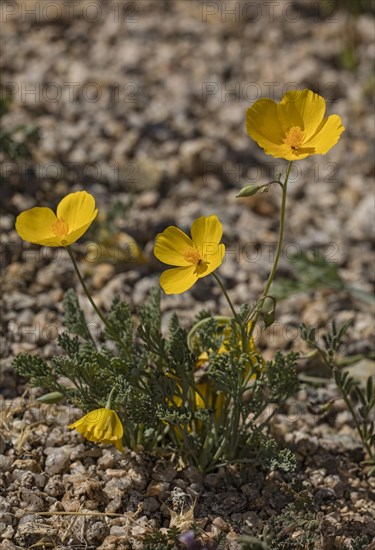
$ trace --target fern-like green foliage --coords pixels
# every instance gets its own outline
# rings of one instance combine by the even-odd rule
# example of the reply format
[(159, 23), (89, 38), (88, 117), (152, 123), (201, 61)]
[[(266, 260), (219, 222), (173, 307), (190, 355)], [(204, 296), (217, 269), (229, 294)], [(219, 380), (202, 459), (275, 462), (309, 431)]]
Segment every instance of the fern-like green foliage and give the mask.
[[(161, 330), (160, 295), (159, 289), (154, 289), (134, 317), (127, 302), (115, 299), (109, 308), (103, 333), (91, 332), (74, 290), (68, 291), (63, 302), (65, 313), (65, 329), (57, 338), (63, 352), (48, 362), (28, 354), (20, 355), (15, 361), (16, 369), (34, 385), (59, 393), (45, 396), (45, 403), (63, 397), (69, 402), (87, 412), (105, 406), (111, 392), (111, 407), (118, 412), (124, 423), (124, 444), (132, 448), (140, 444), (149, 450), (161, 444), (175, 446), (185, 461), (208, 471), (216, 468), (218, 464), (228, 464), (233, 462), (256, 463), (269, 468), (294, 469), (295, 463), (291, 454), (280, 450), (268, 432), (267, 422), (259, 420), (272, 402), (275, 410), (298, 388), (295, 370), (296, 354), (277, 354), (274, 361), (266, 365), (259, 354), (253, 351), (243, 353), (238, 321), (201, 315), (193, 338), (189, 338), (185, 329), (180, 326), (177, 316), (172, 314), (166, 335)], [(249, 308), (243, 308), (241, 312), (243, 323), (248, 318)], [(253, 392), (251, 399), (244, 398), (247, 391)]]
[(286, 401), (286, 399), (297, 392), (300, 388), (300, 384), (296, 372), (296, 364), (299, 358), (299, 353), (291, 352), (284, 354), (277, 350), (274, 361), (267, 362), (266, 373), (270, 393), (271, 401), (280, 404)]
[(187, 342), (187, 333), (179, 324), (177, 315), (174, 313), (171, 317), (169, 324), (169, 337), (167, 346), (167, 350), (169, 358), (169, 363), (171, 370), (179, 375), (183, 373), (187, 373), (187, 377), (189, 378), (193, 371), (194, 365), (194, 357), (189, 348)]
[(145, 536), (142, 541), (142, 548), (145, 550), (177, 550), (182, 547), (178, 540), (180, 532), (176, 527), (173, 527), (165, 533), (158, 531), (152, 533)]
[(333, 321), (331, 330), (324, 335), (322, 339), (322, 343), (317, 340), (316, 330), (302, 324), (301, 331), (302, 338), (305, 342), (320, 355), (324, 362), (330, 369), (334, 380), (352, 416), (354, 424), (369, 458), (363, 464), (369, 467), (369, 475), (375, 474), (375, 390), (374, 377), (368, 377), (366, 387), (362, 388), (357, 380), (352, 377), (348, 371), (344, 370), (340, 365), (337, 359), (337, 354), (344, 338), (352, 323), (348, 321), (340, 327)]
[(69, 289), (66, 293), (63, 300), (64, 316), (64, 324), (68, 331), (84, 340), (90, 341), (92, 338), (84, 314), (79, 305), (78, 298), (75, 291), (73, 289)]
[(40, 357), (25, 353), (26, 354), (21, 354), (16, 357), (13, 364), (21, 376), (28, 378), (32, 386), (39, 386), (51, 390), (58, 390), (57, 383), (57, 379), (50, 365)]

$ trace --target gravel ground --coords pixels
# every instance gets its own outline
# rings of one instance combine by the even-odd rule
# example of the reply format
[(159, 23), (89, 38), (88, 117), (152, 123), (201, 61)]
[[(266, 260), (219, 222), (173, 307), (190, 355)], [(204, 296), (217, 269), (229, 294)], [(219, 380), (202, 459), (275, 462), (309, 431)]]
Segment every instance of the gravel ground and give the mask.
[[(101, 214), (118, 202), (124, 207), (117, 228), (135, 237), (148, 262), (88, 261), (89, 233), (77, 248), (94, 299), (105, 308), (116, 293), (138, 306), (158, 279), (161, 268), (151, 256), (155, 234), (172, 223), (186, 230), (197, 216), (216, 213), (223, 222), (227, 256), (219, 271), (236, 305), (257, 297), (262, 290), (277, 237), (279, 198), (277, 190), (254, 198), (237, 200), (235, 195), (248, 181), (266, 183), (284, 166), (282, 161), (265, 155), (244, 132), (245, 109), (262, 96), (279, 100), (286, 89), (312, 88), (326, 98), (328, 113), (339, 113), (346, 129), (338, 145), (323, 157), (313, 156), (297, 164), (290, 187), (285, 245), (280, 272), (287, 276), (289, 252), (318, 246), (322, 254), (337, 265), (343, 281), (369, 293), (373, 288), (374, 202), (373, 198), (374, 88), (374, 17), (364, 10), (353, 16), (342, 7), (327, 15), (318, 1), (244, 2), (206, 2), (195, 0), (90, 1), (68, 2), (22, 0), (2, 3), (2, 81), (13, 94), (12, 111), (3, 118), (4, 129), (27, 123), (40, 128), (40, 140), (31, 161), (2, 164), (7, 183), (1, 184), (2, 336), (0, 467), (1, 472), (0, 537), (2, 548), (141, 548), (145, 533), (170, 526), (171, 514), (194, 507), (194, 518), (206, 537), (225, 536), (227, 548), (238, 548), (237, 535), (245, 525), (257, 534), (282, 514), (291, 497), (284, 485), (292, 480), (277, 473), (247, 472), (247, 479), (222, 471), (204, 476), (171, 460), (95, 447), (65, 427), (79, 412), (63, 406), (46, 407), (35, 402), (40, 390), (28, 390), (10, 366), (15, 355), (26, 350), (48, 358), (57, 352), (56, 335), (62, 323), (61, 300), (67, 288), (78, 285), (64, 251), (40, 248), (21, 243), (14, 229), (15, 218), (20, 211), (38, 205), (55, 206), (66, 193), (84, 188), (95, 196)], [(326, 416), (317, 418), (311, 411), (311, 403), (318, 405), (337, 395), (333, 384), (317, 390), (306, 386), (275, 420), (274, 430), (297, 453), (298, 469), (293, 481), (309, 494), (323, 539), (321, 549), (351, 548), (361, 534), (371, 541), (375, 536), (375, 482), (365, 476), (359, 465), (364, 456), (350, 418), (340, 403)], [(268, 358), (277, 348), (303, 350), (297, 328), (301, 321), (323, 329), (334, 317), (339, 321), (354, 318), (346, 353), (366, 353), (373, 348), (373, 307), (343, 291), (321, 289), (289, 297), (279, 304), (275, 326), (257, 343)], [(184, 295), (162, 297), (166, 320), (175, 309), (186, 326), (201, 308), (225, 314), (227, 307), (211, 281), (204, 280)], [(354, 368), (359, 377), (374, 373), (374, 363), (364, 360)], [(90, 320), (96, 320), (78, 287), (80, 299)], [(293, 526), (288, 537), (298, 541), (300, 527)], [(80, 511), (83, 515), (61, 514)]]

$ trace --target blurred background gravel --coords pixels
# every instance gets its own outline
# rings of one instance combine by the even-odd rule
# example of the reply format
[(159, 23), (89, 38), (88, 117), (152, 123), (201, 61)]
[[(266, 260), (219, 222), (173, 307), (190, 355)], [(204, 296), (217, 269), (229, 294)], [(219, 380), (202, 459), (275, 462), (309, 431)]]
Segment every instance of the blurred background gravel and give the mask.
[[(86, 272), (98, 301), (107, 304), (116, 292), (128, 297), (135, 306), (143, 300), (150, 286), (158, 283), (158, 270), (152, 252), (155, 235), (171, 223), (187, 230), (195, 217), (216, 213), (223, 223), (227, 254), (221, 273), (236, 304), (254, 299), (260, 292), (270, 268), (277, 238), (279, 199), (278, 189), (258, 197), (239, 200), (234, 195), (248, 182), (267, 183), (287, 162), (267, 156), (245, 133), (245, 110), (261, 96), (279, 100), (287, 90), (307, 87), (326, 97), (328, 114), (339, 113), (346, 129), (338, 145), (325, 156), (314, 156), (295, 164), (290, 187), (285, 245), (280, 274), (288, 275), (287, 257), (316, 246), (323, 257), (338, 264), (344, 281), (368, 292), (372, 290), (373, 278), (374, 199), (373, 194), (374, 160), (374, 34), (373, 3), (364, 1), (226, 2), (144, 0), (137, 2), (74, 2), (29, 0), (3, 3), (2, 62), (1, 70), (3, 94), (8, 93), (13, 103), (2, 121), (5, 132), (21, 124), (39, 129), (39, 142), (32, 147), (32, 158), (13, 161), (5, 156), (2, 171), (2, 256), (5, 269), (3, 322), (6, 336), (5, 354), (47, 345), (47, 355), (54, 340), (49, 334), (25, 337), (25, 327), (53, 325), (58, 322), (62, 292), (76, 282), (62, 250), (44, 250), (21, 243), (13, 228), (16, 215), (23, 210), (40, 204), (54, 208), (64, 194), (83, 188), (94, 195), (102, 214), (119, 202), (117, 228), (135, 238), (150, 262), (145, 267), (102, 259), (96, 266), (86, 261)], [(355, 315), (353, 339), (369, 340), (372, 330), (371, 307), (343, 293), (320, 290), (305, 295), (293, 296), (281, 304), (271, 346), (286, 345), (283, 325), (301, 321), (325, 324), (335, 315), (341, 318)], [(217, 312), (227, 307), (211, 281), (206, 279), (184, 295), (163, 298), (164, 309), (178, 308), (187, 321), (202, 306)]]

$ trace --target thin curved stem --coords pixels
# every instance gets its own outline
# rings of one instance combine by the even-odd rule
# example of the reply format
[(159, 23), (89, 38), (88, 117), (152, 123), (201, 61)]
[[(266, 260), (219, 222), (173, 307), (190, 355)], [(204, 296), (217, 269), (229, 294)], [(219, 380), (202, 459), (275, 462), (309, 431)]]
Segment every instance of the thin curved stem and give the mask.
[(219, 285), (225, 297), (232, 312), (234, 318), (240, 328), (241, 334), (242, 346), (242, 350), (245, 354), (247, 352), (249, 339), (247, 336), (247, 331), (246, 322), (243, 321), (236, 311), (230, 298), (221, 280), (217, 274), (213, 272), (212, 274), (215, 279)]
[(216, 281), (219, 285), (225, 297), (234, 317), (239, 324), (241, 324), (241, 321), (238, 315), (226, 290), (221, 280), (216, 273), (213, 272), (212, 274)]
[(222, 322), (228, 325), (230, 321), (230, 317), (226, 316), (214, 316), (212, 317), (207, 317), (196, 323), (189, 332), (187, 336), (187, 340), (188, 344), (190, 350), (193, 351), (193, 346), (192, 341), (197, 331), (201, 329), (205, 324), (213, 319), (219, 323)]
[(76, 274), (85, 293), (90, 303), (97, 314), (104, 324), (107, 325), (107, 323), (104, 315), (92, 298), (90, 293), (82, 276), (80, 272), (76, 261), (70, 247), (65, 247), (69, 255), (73, 265)]
[[(274, 263), (266, 284), (263, 294), (259, 301), (263, 303), (268, 294), (277, 270), (278, 264), (280, 257), (282, 249), (284, 235), (286, 207), (287, 189), (288, 182), (293, 161), (290, 161), (289, 163), (284, 182), (281, 186), (282, 190), (282, 198), (281, 207), (280, 222), (279, 235), (276, 253)], [(255, 314), (251, 327), (249, 337), (251, 337), (258, 319), (261, 311), (261, 307), (258, 307)]]

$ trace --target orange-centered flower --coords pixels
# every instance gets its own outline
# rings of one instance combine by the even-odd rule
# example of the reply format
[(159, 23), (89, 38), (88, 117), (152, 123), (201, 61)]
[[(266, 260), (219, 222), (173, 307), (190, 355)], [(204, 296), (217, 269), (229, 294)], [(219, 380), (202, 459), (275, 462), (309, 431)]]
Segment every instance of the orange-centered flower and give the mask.
[(114, 445), (119, 451), (123, 450), (122, 440), (123, 434), (123, 427), (120, 419), (115, 411), (107, 408), (102, 408), (93, 410), (77, 421), (68, 426), (69, 429), (75, 429), (88, 440), (97, 443), (101, 443), (109, 445)]
[(66, 221), (62, 218), (58, 218), (51, 225), (53, 233), (57, 236), (62, 237), (66, 236), (69, 232), (69, 226)]
[(21, 238), (25, 240), (36, 244), (53, 247), (62, 246), (66, 247), (78, 240), (86, 231), (96, 217), (98, 211), (95, 207), (95, 201), (92, 195), (84, 191), (79, 191), (66, 196), (58, 203), (56, 214), (49, 208), (45, 207), (36, 207), (23, 212), (16, 218), (16, 230)]
[(248, 109), (246, 115), (246, 127), (248, 135), (257, 142), (259, 146), (263, 148), (265, 152), (276, 158), (283, 158), (287, 160), (299, 160), (314, 154), (325, 154), (337, 143), (344, 128), (338, 115), (334, 115), (324, 118), (326, 107), (325, 99), (308, 89), (301, 91), (290, 91), (285, 94), (279, 104), (270, 99), (261, 99)]
[(224, 244), (220, 244), (222, 233), (222, 225), (216, 215), (201, 217), (194, 221), (191, 228), (191, 238), (175, 226), (170, 226), (157, 236), (154, 251), (155, 256), (162, 262), (176, 267), (165, 271), (161, 276), (160, 283), (166, 294), (180, 294), (192, 287), (198, 279), (207, 276), (220, 266), (224, 258), (225, 248)]

